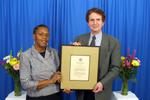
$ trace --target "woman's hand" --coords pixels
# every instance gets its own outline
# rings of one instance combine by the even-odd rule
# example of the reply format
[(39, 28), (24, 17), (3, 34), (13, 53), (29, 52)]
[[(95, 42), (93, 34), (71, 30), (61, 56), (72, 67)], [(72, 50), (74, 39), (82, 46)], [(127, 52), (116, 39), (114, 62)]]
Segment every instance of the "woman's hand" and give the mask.
[(52, 75), (50, 79), (52, 82), (52, 83), (56, 83), (56, 82), (60, 83), (61, 81), (61, 72), (57, 71), (59, 72), (56, 72)]
[(42, 80), (38, 82), (37, 89), (38, 90), (39, 90), (46, 87), (50, 84), (56, 84), (54, 83), (59, 82), (60, 84), (61, 78), (61, 74), (58, 70), (58, 72), (56, 72), (52, 75), (50, 79), (46, 80)]
[(67, 88), (66, 88), (62, 91), (68, 94), (70, 94), (72, 92), (71, 89)]

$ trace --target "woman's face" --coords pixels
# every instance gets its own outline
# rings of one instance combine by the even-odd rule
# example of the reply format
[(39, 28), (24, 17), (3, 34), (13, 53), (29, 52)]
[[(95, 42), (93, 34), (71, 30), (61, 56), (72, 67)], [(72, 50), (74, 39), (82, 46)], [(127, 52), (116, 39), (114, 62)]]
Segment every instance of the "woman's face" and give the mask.
[(34, 35), (35, 45), (39, 48), (45, 48), (47, 46), (49, 39), (49, 33), (47, 28), (45, 27), (39, 27), (36, 31), (36, 33)]

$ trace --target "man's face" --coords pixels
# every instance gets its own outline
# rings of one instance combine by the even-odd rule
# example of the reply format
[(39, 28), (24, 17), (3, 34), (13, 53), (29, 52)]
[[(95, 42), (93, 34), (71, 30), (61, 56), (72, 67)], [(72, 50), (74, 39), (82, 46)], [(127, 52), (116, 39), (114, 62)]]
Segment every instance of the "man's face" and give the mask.
[(91, 30), (92, 33), (99, 33), (101, 30), (104, 24), (104, 22), (102, 20), (102, 16), (98, 14), (93, 12), (93, 14), (92, 12), (89, 16), (88, 25)]
[(39, 27), (34, 35), (35, 45), (39, 47), (40, 48), (46, 47), (48, 43), (49, 37), (49, 33), (47, 28), (43, 27)]

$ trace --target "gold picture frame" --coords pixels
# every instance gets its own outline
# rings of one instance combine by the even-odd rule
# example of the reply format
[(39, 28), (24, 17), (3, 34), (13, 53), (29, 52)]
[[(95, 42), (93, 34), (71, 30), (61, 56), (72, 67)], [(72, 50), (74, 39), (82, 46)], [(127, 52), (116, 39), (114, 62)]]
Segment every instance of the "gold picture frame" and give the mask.
[(61, 89), (69, 88), (72, 89), (93, 89), (97, 82), (98, 69), (99, 59), (100, 53), (99, 55), (100, 49), (100, 47), (81, 46), (72, 46), (64, 45), (62, 46), (61, 57), (61, 73), (62, 77), (61, 84)]

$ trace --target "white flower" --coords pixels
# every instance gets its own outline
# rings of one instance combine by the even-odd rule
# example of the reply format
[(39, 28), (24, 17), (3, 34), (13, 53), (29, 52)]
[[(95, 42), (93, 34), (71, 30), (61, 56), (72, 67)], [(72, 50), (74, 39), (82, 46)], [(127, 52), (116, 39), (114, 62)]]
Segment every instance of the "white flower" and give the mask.
[(6, 63), (9, 63), (10, 61), (10, 59), (6, 60)]
[(4, 56), (3, 60), (8, 60), (9, 59), (10, 61), (10, 55), (5, 57)]
[(7, 63), (11, 62), (10, 61), (11, 56), (10, 55), (5, 57), (2, 59), (7, 61), (5, 62)]
[(22, 52), (18, 52), (17, 55), (17, 57), (20, 57), (21, 53)]

